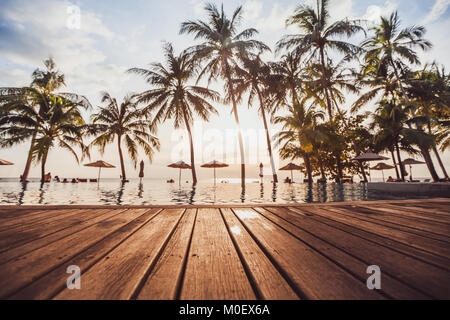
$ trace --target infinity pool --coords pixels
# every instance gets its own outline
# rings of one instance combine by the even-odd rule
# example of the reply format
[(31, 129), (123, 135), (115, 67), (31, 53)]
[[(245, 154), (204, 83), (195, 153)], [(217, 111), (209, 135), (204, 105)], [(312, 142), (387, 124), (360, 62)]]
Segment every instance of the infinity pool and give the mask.
[(167, 204), (218, 204), (247, 203), (251, 204), (268, 203), (336, 202), (343, 201), (393, 199), (389, 195), (368, 194), (365, 185), (359, 183), (338, 185), (330, 183), (325, 185), (321, 184), (313, 184), (312, 186), (302, 183), (287, 184), (281, 183), (275, 186), (270, 183), (248, 183), (243, 191), (239, 183), (218, 183), (215, 187), (212, 183), (200, 182), (194, 187), (189, 184), (169, 184), (164, 181), (154, 180), (145, 180), (141, 183), (136, 179), (122, 185), (117, 179), (113, 180), (105, 179), (99, 183), (58, 183), (54, 182), (46, 184), (41, 188), (40, 182), (29, 182), (25, 189), (18, 181), (0, 182), (0, 204), (29, 204), (56, 205), (60, 204), (105, 205), (147, 205), (156, 204), (160, 205)]

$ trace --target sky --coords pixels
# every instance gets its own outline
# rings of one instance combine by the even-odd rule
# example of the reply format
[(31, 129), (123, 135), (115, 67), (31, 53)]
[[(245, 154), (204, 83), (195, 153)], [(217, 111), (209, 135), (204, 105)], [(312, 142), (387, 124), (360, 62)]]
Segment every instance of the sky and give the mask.
[[(192, 36), (179, 34), (179, 26), (184, 20), (204, 18), (203, 6), (205, 2), (200, 0), (178, 0), (160, 1), (138, 0), (123, 1), (91, 0), (66, 1), (54, 0), (0, 0), (0, 87), (27, 86), (31, 81), (31, 73), (38, 67), (43, 68), (42, 61), (51, 56), (66, 78), (66, 86), (63, 91), (85, 95), (96, 109), (100, 104), (100, 92), (107, 91), (120, 102), (125, 95), (147, 90), (145, 81), (137, 76), (125, 72), (132, 67), (147, 67), (150, 62), (164, 62), (162, 48), (163, 42), (171, 42), (177, 53), (196, 43)], [(450, 19), (449, 0), (330, 0), (331, 20), (346, 18), (366, 19), (368, 26), (378, 19), (380, 15), (388, 15), (394, 10), (398, 10), (403, 26), (418, 24), (427, 27), (426, 38), (434, 44), (433, 49), (419, 55), (423, 62), (437, 61), (450, 70)], [(218, 104), (219, 116), (212, 116), (209, 123), (195, 122), (194, 137), (197, 165), (215, 159), (232, 164), (229, 168), (220, 170), (220, 176), (239, 178), (238, 155), (235, 136), (236, 128), (229, 106)], [(314, 0), (295, 1), (291, 0), (223, 0), (224, 8), (229, 15), (238, 5), (243, 5), (244, 12), (242, 28), (253, 27), (260, 31), (256, 38), (274, 48), (276, 42), (285, 34), (296, 32), (295, 27), (286, 28), (284, 21), (300, 3), (315, 4)], [(161, 143), (161, 151), (155, 154), (152, 164), (146, 159), (145, 176), (153, 178), (175, 178), (178, 172), (165, 166), (180, 159), (189, 162), (188, 147), (184, 131), (174, 131), (172, 122), (160, 125), (157, 135)], [(266, 174), (270, 174), (262, 122), (254, 106), (250, 108), (243, 102), (238, 108), (247, 151), (247, 176), (255, 179), (259, 173), (258, 164), (263, 161)], [(63, 177), (95, 177), (95, 169), (83, 167), (89, 160), (85, 159), (78, 164), (70, 153), (55, 147), (48, 156), (47, 171)], [(28, 142), (12, 148), (0, 150), (0, 158), (15, 162), (14, 166), (0, 168), (0, 177), (18, 177), (23, 171), (29, 146)], [(120, 177), (117, 147), (114, 143), (108, 147), (104, 155), (100, 155), (96, 149), (92, 150), (91, 161), (102, 159), (116, 165), (117, 169), (104, 170), (104, 177)], [(132, 178), (139, 174), (125, 155), (127, 175)], [(414, 167), (415, 176), (428, 177), (425, 165)], [(210, 170), (197, 168), (201, 180), (211, 178)], [(442, 155), (446, 168), (450, 172), (450, 151)], [(33, 166), (30, 177), (38, 177), (40, 172), (39, 166)], [(355, 99), (349, 94), (346, 104), (341, 108), (346, 109)], [(358, 43), (364, 38), (361, 34), (350, 41)], [(271, 52), (265, 57), (273, 61), (278, 58)], [(275, 158), (277, 168), (286, 163)], [(220, 90), (220, 84), (213, 84), (211, 88)], [(368, 111), (375, 109), (373, 104), (366, 107)], [(271, 126), (271, 132), (275, 133), (279, 128)], [(223, 1), (211, 1), (220, 5)]]

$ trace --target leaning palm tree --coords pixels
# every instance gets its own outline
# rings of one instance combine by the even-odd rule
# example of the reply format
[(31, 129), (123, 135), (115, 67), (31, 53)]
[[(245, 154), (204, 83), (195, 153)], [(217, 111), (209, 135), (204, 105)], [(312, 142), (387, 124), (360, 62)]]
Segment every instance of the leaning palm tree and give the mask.
[(240, 32), (237, 29), (242, 18), (242, 6), (237, 8), (230, 19), (225, 13), (222, 6), (220, 10), (213, 4), (205, 4), (205, 10), (208, 16), (208, 21), (206, 22), (200, 20), (183, 22), (180, 29), (180, 34), (194, 34), (196, 39), (203, 39), (206, 41), (201, 44), (190, 48), (195, 54), (195, 58), (201, 61), (206, 61), (205, 65), (199, 76), (199, 79), (207, 74), (209, 83), (213, 79), (220, 78), (225, 81), (225, 91), (227, 94), (226, 101), (232, 103), (232, 109), (238, 129), (238, 138), (240, 150), (241, 164), (241, 185), (245, 186), (245, 158), (242, 134), (240, 127), (235, 90), (233, 80), (233, 72), (234, 68), (237, 64), (237, 55), (244, 56), (253, 50), (263, 51), (269, 49), (266, 45), (261, 42), (251, 39), (258, 31), (252, 28), (246, 29)]
[(81, 158), (89, 154), (87, 147), (83, 144), (83, 133), (86, 128), (86, 124), (81, 114), (79, 104), (65, 98), (57, 96), (50, 96), (46, 102), (46, 110), (41, 109), (37, 110), (31, 106), (25, 105), (16, 108), (10, 112), (1, 119), (2, 125), (0, 132), (2, 136), (2, 146), (11, 146), (15, 144), (19, 141), (30, 137), (34, 137), (34, 144), (31, 149), (32, 156), (31, 157), (41, 163), (41, 182), (45, 182), (45, 168), (50, 150), (56, 145), (61, 148), (65, 149), (72, 153), (79, 163), (79, 158), (74, 147), (79, 147), (81, 151)]
[[(305, 52), (309, 54), (307, 61), (318, 62), (323, 69), (321, 81), (326, 82), (326, 68), (330, 59), (329, 54), (331, 49), (348, 57), (353, 57), (362, 50), (359, 47), (341, 39), (344, 37), (350, 37), (361, 31), (365, 32), (359, 20), (340, 20), (330, 24), (330, 14), (328, 8), (329, 4), (329, 0), (318, 0), (316, 10), (308, 5), (301, 5), (297, 7), (293, 15), (286, 20), (286, 25), (296, 25), (302, 33), (284, 36), (277, 44), (277, 50), (288, 49), (293, 49), (301, 53)], [(328, 110), (329, 120), (331, 121), (333, 113), (332, 99), (328, 90), (325, 90), (326, 105)]]
[[(435, 128), (439, 125), (439, 121), (445, 116), (449, 117), (450, 113), (450, 76), (446, 74), (444, 68), (440, 69), (436, 63), (430, 64), (426, 64), (423, 69), (413, 72), (408, 81), (407, 92), (417, 113), (424, 124), (429, 134), (435, 136)], [(445, 178), (449, 178), (435, 143), (432, 148), (436, 158), (440, 166)]]
[[(45, 70), (37, 69), (32, 73), (32, 83), (27, 87), (14, 88), (10, 87), (0, 88), (0, 109), (2, 114), (7, 115), (10, 111), (19, 110), (24, 106), (32, 107), (38, 114), (42, 115), (49, 111), (49, 102), (52, 97), (58, 97), (69, 100), (82, 108), (87, 109), (91, 108), (89, 101), (83, 96), (72, 93), (60, 93), (56, 94), (55, 91), (59, 89), (65, 85), (64, 80), (64, 75), (57, 69), (54, 59), (50, 58), (44, 61)], [(31, 135), (22, 136), (18, 135), (16, 137), (8, 136), (8, 143), (20, 144), (31, 138), (31, 142), (28, 153), (25, 167), (20, 181), (27, 181), (33, 158), (37, 134), (37, 128)], [(23, 115), (28, 117), (28, 114)]]
[(406, 125), (410, 120), (408, 114), (408, 108), (393, 100), (392, 101), (382, 100), (372, 117), (373, 121), (371, 125), (372, 129), (376, 129), (375, 142), (377, 149), (381, 149), (396, 150), (397, 158), (397, 162), (400, 168), (402, 181), (405, 177), (405, 169), (402, 164), (400, 150), (401, 149), (411, 154), (415, 154), (419, 152), (413, 147), (416, 146), (420, 147), (424, 146), (429, 147), (434, 143), (434, 139), (432, 137), (421, 130), (407, 127)]
[(115, 98), (111, 97), (109, 93), (103, 91), (101, 102), (106, 103), (106, 107), (99, 107), (99, 111), (91, 116), (93, 124), (88, 127), (88, 134), (96, 136), (89, 146), (99, 146), (100, 153), (103, 154), (107, 145), (117, 139), (118, 152), (120, 160), (122, 181), (127, 181), (122, 146), (123, 142), (126, 148), (135, 168), (138, 160), (138, 148), (141, 147), (147, 157), (151, 162), (155, 150), (159, 150), (160, 144), (158, 139), (153, 135), (154, 129), (150, 122), (144, 119), (144, 114), (142, 110), (138, 109), (135, 101), (130, 97), (125, 97), (123, 102), (119, 105)]
[(239, 98), (247, 91), (249, 95), (248, 100), (248, 105), (251, 106), (256, 97), (259, 102), (259, 111), (262, 117), (266, 135), (267, 146), (271, 164), (273, 178), (273, 182), (277, 183), (278, 179), (272, 152), (272, 148), (266, 113), (271, 111), (269, 110), (270, 104), (267, 98), (269, 95), (266, 91), (271, 91), (267, 89), (271, 84), (271, 68), (261, 60), (260, 55), (256, 55), (254, 58), (242, 57), (242, 67), (237, 66), (235, 72), (237, 77), (236, 82), (236, 91)]
[(196, 74), (196, 62), (188, 51), (183, 51), (179, 56), (175, 56), (172, 45), (168, 44), (164, 48), (167, 67), (159, 63), (151, 63), (151, 70), (136, 68), (129, 69), (129, 72), (135, 73), (144, 76), (146, 80), (152, 87), (152, 88), (137, 95), (137, 102), (145, 104), (143, 113), (147, 115), (156, 110), (156, 113), (153, 120), (155, 124), (158, 122), (165, 122), (166, 120), (173, 119), (175, 128), (185, 127), (188, 133), (190, 145), (191, 167), (192, 172), (193, 184), (197, 184), (197, 179), (195, 167), (194, 150), (193, 140), (191, 130), (193, 123), (194, 115), (196, 115), (205, 121), (208, 121), (211, 114), (217, 114), (216, 109), (212, 106), (208, 100), (215, 102), (219, 100), (220, 96), (217, 92), (201, 86), (187, 84)]
[[(406, 68), (404, 60), (411, 64), (420, 64), (420, 60), (414, 49), (428, 50), (433, 45), (423, 37), (426, 31), (423, 26), (416, 26), (400, 29), (400, 22), (397, 12), (393, 12), (389, 17), (381, 17), (379, 24), (370, 29), (374, 34), (367, 38), (361, 45), (365, 52), (364, 59), (366, 64), (381, 67), (387, 67), (391, 68), (403, 97), (408, 105), (411, 103), (405, 87), (405, 77), (403, 73)], [(427, 165), (429, 171), (434, 181), (438, 181), (439, 177), (436, 171), (428, 149), (423, 146), (420, 146), (421, 153)], [(411, 107), (411, 109), (413, 117), (417, 116)], [(420, 125), (416, 123), (416, 128), (421, 130)]]

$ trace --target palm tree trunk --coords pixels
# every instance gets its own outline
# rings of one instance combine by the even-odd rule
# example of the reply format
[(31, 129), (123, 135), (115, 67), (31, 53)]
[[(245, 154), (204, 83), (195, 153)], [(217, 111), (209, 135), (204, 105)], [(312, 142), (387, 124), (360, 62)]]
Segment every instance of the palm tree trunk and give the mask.
[[(429, 150), (426, 149), (421, 146), (419, 146), (420, 149), (423, 157), (426, 163), (428, 169), (432, 177), (435, 182), (439, 181), (439, 177), (435, 169)], [(393, 68), (396, 78), (397, 82), (404, 97), (408, 105), (410, 104), (410, 100), (400, 80), (399, 74), (397, 69), (392, 59), (390, 59), (390, 62)], [(420, 126), (416, 123), (415, 125), (418, 130), (421, 130)], [(414, 117), (416, 116), (414, 111), (412, 111), (413, 118)], [(402, 174), (403, 176), (403, 172), (402, 170)]]
[(310, 159), (310, 155), (307, 153), (305, 153), (304, 158), (304, 160), (306, 167), (308, 179), (308, 183), (311, 184), (313, 183), (312, 172), (311, 164)]
[[(440, 167), (443, 173), (445, 178), (448, 178), (448, 175), (442, 161), (437, 149), (435, 143), (433, 143), (433, 147), (432, 148), (435, 155), (438, 161)], [(431, 124), (429, 119), (428, 117), (427, 125), (429, 134), (432, 135), (433, 133), (432, 134)]]
[(49, 151), (45, 151), (45, 152), (41, 160), (41, 182), (42, 184), (45, 183), (45, 168), (48, 152)]
[(267, 122), (265, 114), (265, 108), (263, 100), (260, 91), (258, 87), (256, 87), (257, 92), (260, 103), (261, 111), (264, 125), (266, 134), (267, 146), (270, 159), (273, 177), (273, 181), (274, 183), (278, 183), (278, 179), (275, 166), (272, 152), (271, 141)]
[(338, 153), (334, 156), (336, 156), (336, 161), (338, 173), (338, 175), (339, 183), (343, 178), (343, 173), (342, 162), (341, 158), (340, 153)]
[(368, 182), (367, 175), (366, 175), (363, 163), (360, 161), (358, 161), (359, 167), (363, 177), (363, 182), (367, 183)]
[(120, 160), (122, 176), (122, 181), (126, 181), (126, 175), (124, 163), (123, 155), (121, 147), (121, 137), (122, 136), (118, 135), (118, 149)]
[(398, 142), (397, 141), (395, 145), (396, 147), (397, 157), (400, 170), (401, 176), (402, 181), (405, 181), (404, 170), (403, 163), (402, 165), (401, 159), (400, 152), (398, 144)]
[(393, 161), (394, 166), (396, 174), (397, 179), (400, 180), (400, 177), (399, 172), (397, 166), (396, 160), (395, 159), (394, 150), (392, 150), (394, 149), (390, 150), (392, 159)]
[(36, 132), (35, 132), (32, 137), (31, 144), (29, 150), (27, 159), (23, 174), (22, 174), (21, 178), (21, 182), (26, 182), (28, 177), (31, 166), (32, 161), (33, 157), (33, 149), (35, 142), (37, 134)]
[(332, 112), (332, 107), (331, 102), (327, 88), (325, 88), (325, 78), (326, 68), (325, 61), (324, 52), (323, 48), (320, 48), (320, 52), (321, 62), (323, 72), (322, 77), (322, 82), (323, 88), (325, 91), (326, 98), (327, 104), (328, 113), (330, 122), (331, 122), (333, 117)]
[(233, 106), (233, 112), (235, 117), (235, 121), (237, 125), (238, 129), (238, 140), (240, 149), (241, 167), (241, 186), (244, 187), (245, 185), (245, 157), (243, 141), (242, 135), (237, 108), (237, 106), (234, 89), (232, 82), (230, 70), (227, 61), (224, 61), (226, 76), (228, 83), (231, 97)]
[(194, 149), (193, 140), (191, 131), (188, 119), (185, 112), (183, 112), (186, 128), (188, 132), (190, 147), (191, 168), (192, 173), (193, 185), (197, 184), (196, 170), (195, 168)]
[(433, 150), (437, 159), (441, 169), (446, 179), (449, 178), (449, 177), (446, 170), (444, 165), (442, 161), (438, 151), (436, 147), (437, 146), (433, 146)]

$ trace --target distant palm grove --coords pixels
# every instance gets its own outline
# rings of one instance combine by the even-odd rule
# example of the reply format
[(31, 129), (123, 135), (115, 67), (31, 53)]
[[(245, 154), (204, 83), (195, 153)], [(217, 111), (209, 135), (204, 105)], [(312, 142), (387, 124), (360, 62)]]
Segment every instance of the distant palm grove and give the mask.
[[(164, 44), (165, 61), (152, 63), (148, 69), (135, 67), (127, 70), (149, 84), (146, 91), (125, 97), (119, 102), (107, 92), (102, 92), (102, 105), (96, 108), (89, 122), (82, 114), (93, 109), (87, 97), (74, 93), (64, 93), (65, 77), (51, 58), (45, 61), (45, 69), (33, 71), (32, 82), (27, 87), (0, 87), (0, 141), (2, 149), (26, 143), (29, 149), (21, 180), (26, 182), (32, 162), (40, 164), (43, 182), (49, 150), (56, 147), (69, 150), (77, 161), (90, 157), (91, 148), (97, 148), (102, 154), (109, 143), (117, 146), (121, 169), (121, 178), (126, 181), (124, 157), (128, 155), (136, 166), (140, 151), (150, 160), (160, 147), (157, 131), (159, 125), (170, 120), (176, 128), (184, 128), (188, 133), (193, 184), (197, 182), (193, 137), (191, 133), (194, 117), (207, 122), (211, 115), (231, 111), (237, 125), (241, 165), (241, 182), (245, 183), (245, 158), (238, 104), (257, 108), (266, 132), (267, 147), (274, 182), (278, 181), (272, 150), (277, 145), (282, 159), (303, 160), (308, 183), (316, 177), (324, 181), (330, 179), (339, 182), (349, 175), (359, 175), (367, 182), (367, 163), (352, 161), (354, 157), (366, 151), (388, 154), (394, 164), (397, 179), (404, 180), (407, 173), (402, 164), (401, 151), (422, 158), (433, 180), (449, 178), (439, 153), (450, 148), (450, 76), (438, 62), (420, 64), (418, 53), (433, 47), (426, 39), (424, 26), (402, 26), (397, 11), (370, 26), (366, 21), (348, 19), (332, 22), (327, 0), (321, 0), (314, 7), (299, 5), (285, 23), (295, 27), (295, 33), (283, 36), (272, 49), (256, 39), (259, 31), (252, 28), (243, 30), (239, 28), (242, 18), (242, 7), (238, 7), (231, 15), (213, 4), (205, 4), (206, 20), (189, 20), (181, 23), (180, 32), (195, 41), (194, 45), (177, 54), (170, 43)], [(342, 108), (348, 95), (356, 96), (356, 100), (348, 111)], [(209, 84), (216, 81), (223, 86), (222, 94), (210, 89)], [(275, 124), (283, 128), (274, 136), (269, 136), (270, 126)], [(364, 42), (356, 44), (349, 41), (357, 34), (363, 35)], [(265, 61), (264, 56), (272, 50), (277, 61)], [(363, 107), (371, 102), (377, 107), (370, 112), (363, 112)], [(230, 108), (218, 111), (215, 106), (220, 101)]]

